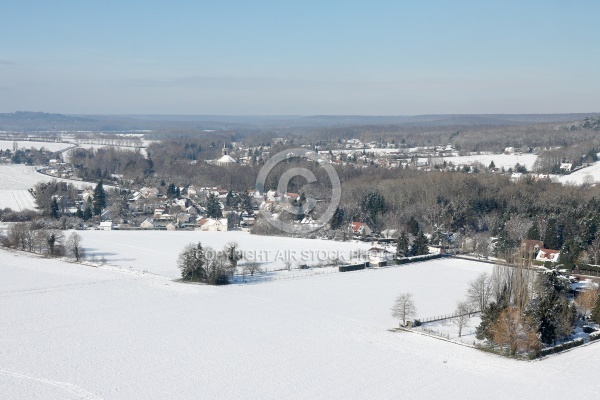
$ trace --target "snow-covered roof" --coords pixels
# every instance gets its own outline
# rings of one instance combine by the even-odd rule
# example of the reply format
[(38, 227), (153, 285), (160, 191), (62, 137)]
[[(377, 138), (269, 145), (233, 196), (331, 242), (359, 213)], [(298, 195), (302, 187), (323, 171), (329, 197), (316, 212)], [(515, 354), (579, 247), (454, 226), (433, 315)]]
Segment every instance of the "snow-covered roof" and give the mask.
[(236, 163), (236, 160), (229, 155), (224, 155), (215, 162), (220, 163), (226, 163), (224, 164), (231, 163)]

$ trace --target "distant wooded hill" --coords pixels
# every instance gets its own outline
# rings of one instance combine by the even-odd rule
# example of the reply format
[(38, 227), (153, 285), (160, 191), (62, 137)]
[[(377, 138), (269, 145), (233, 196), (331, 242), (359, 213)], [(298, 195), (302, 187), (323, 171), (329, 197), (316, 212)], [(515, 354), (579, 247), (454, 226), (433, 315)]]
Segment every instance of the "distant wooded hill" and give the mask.
[(110, 131), (143, 130), (179, 131), (184, 130), (221, 130), (255, 131), (274, 130), (299, 134), (305, 128), (323, 128), (369, 126), (396, 126), (400, 128), (425, 128), (463, 126), (513, 126), (544, 123), (565, 123), (598, 117), (600, 114), (512, 114), (442, 115), (390, 116), (323, 115), (309, 116), (241, 116), (197, 115), (71, 115), (21, 111), (13, 113), (0, 113), (0, 130), (11, 131), (94, 130)]

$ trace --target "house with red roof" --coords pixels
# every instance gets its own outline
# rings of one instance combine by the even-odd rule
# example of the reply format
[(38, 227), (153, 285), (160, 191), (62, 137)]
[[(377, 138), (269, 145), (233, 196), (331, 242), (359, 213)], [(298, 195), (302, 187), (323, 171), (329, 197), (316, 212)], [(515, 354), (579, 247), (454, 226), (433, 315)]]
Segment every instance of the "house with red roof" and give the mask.
[(372, 231), (365, 223), (361, 222), (352, 222), (349, 227), (354, 235), (365, 236), (369, 235), (373, 232)]

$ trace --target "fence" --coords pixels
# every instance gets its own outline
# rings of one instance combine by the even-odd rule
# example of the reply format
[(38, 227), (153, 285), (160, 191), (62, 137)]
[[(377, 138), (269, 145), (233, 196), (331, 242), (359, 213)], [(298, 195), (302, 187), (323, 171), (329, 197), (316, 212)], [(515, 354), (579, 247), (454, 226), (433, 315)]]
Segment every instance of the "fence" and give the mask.
[(473, 312), (462, 314), (455, 313), (451, 314), (448, 314), (437, 316), (420, 319), (417, 320), (422, 323), (422, 324), (427, 323), (445, 320), (454, 318), (465, 315), (472, 316), (475, 314), (479, 313), (481, 311), (471, 311)]
[(580, 268), (578, 272), (572, 272), (576, 275), (580, 275), (593, 276), (600, 277), (600, 272), (595, 270), (581, 269)]
[(307, 272), (302, 272), (287, 274), (269, 274), (249, 276), (237, 275), (233, 277), (232, 283), (235, 284), (263, 283), (284, 280), (295, 279), (299, 279), (316, 276), (328, 275), (340, 272), (334, 269), (329, 269), (331, 270), (319, 271), (318, 270)]
[(414, 328), (417, 329), (417, 330), (427, 334), (443, 338), (449, 340), (450, 340), (450, 336), (449, 333), (445, 333), (427, 328), (420, 326), (422, 327)]

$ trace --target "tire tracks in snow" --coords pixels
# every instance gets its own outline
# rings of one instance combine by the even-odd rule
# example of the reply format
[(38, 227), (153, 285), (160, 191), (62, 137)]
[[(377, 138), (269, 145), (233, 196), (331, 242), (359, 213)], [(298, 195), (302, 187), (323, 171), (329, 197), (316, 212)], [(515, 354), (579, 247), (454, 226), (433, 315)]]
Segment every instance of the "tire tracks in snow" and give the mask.
[(65, 391), (82, 399), (91, 400), (103, 400), (102, 398), (92, 393), (87, 391), (76, 385), (71, 383), (52, 380), (44, 378), (40, 378), (20, 373), (8, 371), (0, 368), (0, 375), (2, 375), (14, 378), (21, 379), (30, 380), (46, 384), (57, 387)]
[(99, 284), (103, 284), (109, 282), (117, 281), (119, 279), (111, 279), (107, 280), (103, 280), (87, 282), (69, 284), (54, 286), (25, 289), (10, 290), (6, 291), (0, 291), (0, 298), (5, 298), (10, 297), (45, 293), (61, 291), (72, 289), (76, 289), (81, 287)]

